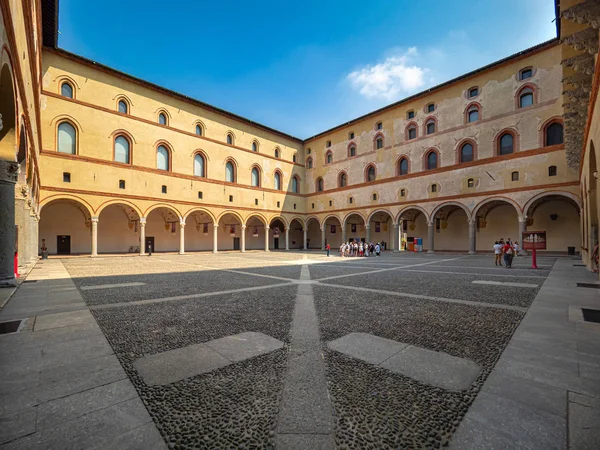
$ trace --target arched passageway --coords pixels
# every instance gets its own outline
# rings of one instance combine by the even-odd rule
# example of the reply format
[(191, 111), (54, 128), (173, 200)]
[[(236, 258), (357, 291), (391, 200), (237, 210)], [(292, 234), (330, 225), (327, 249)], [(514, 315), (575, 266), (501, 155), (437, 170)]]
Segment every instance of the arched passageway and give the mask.
[(502, 238), (505, 240), (510, 239), (520, 242), (520, 228), (519, 221), (520, 215), (515, 204), (503, 199), (491, 199), (475, 207), (474, 215), (476, 230), (476, 251), (491, 252), (495, 242)]
[(422, 246), (422, 250), (425, 251), (429, 249), (428, 226), (428, 218), (424, 210), (416, 207), (408, 207), (401, 212), (399, 216), (399, 220), (401, 239), (400, 250), (413, 251), (417, 238), (421, 238), (423, 243)]
[(298, 219), (294, 219), (290, 222), (289, 229), (289, 249), (304, 249), (304, 228), (302, 222)]
[(469, 215), (463, 206), (451, 203), (453, 204), (443, 204), (439, 206), (433, 211), (432, 216), (434, 238), (433, 241), (433, 249), (436, 251), (475, 251), (475, 246), (470, 245)]
[(267, 229), (263, 218), (257, 215), (252, 215), (246, 219), (245, 238), (245, 249), (243, 245), (242, 250), (268, 250), (269, 230)]
[(39, 225), (39, 240), (38, 247), (42, 247), (43, 240), (48, 252), (53, 255), (88, 254), (92, 253), (92, 219), (90, 211), (84, 204), (74, 199), (57, 199), (46, 204), (42, 207)]
[(269, 225), (269, 248), (275, 250), (289, 250), (289, 231), (284, 222), (281, 218), (274, 218)]
[(344, 222), (344, 236), (342, 237), (344, 242), (347, 242), (351, 240), (364, 241), (370, 241), (370, 237), (367, 230), (365, 221), (362, 215), (358, 213), (350, 213), (345, 217)]
[(184, 232), (180, 216), (176, 211), (167, 206), (160, 206), (153, 209), (146, 215), (145, 226), (145, 241), (144, 248), (145, 252), (151, 251), (154, 252), (184, 252), (183, 242), (180, 238)]
[(130, 205), (122, 203), (116, 203), (107, 206), (100, 211), (97, 223), (97, 253), (140, 253), (140, 216), (137, 210)]
[(242, 219), (237, 214), (231, 213), (226, 213), (219, 218), (217, 230), (215, 233), (217, 241), (217, 248), (220, 251), (235, 250), (242, 250), (241, 240), (244, 236), (243, 235)]
[(322, 243), (321, 248), (323, 250), (328, 243), (332, 249), (340, 246), (342, 242), (343, 236), (341, 224), (340, 220), (335, 216), (329, 216), (324, 220), (321, 241)]
[(546, 234), (546, 251), (553, 252), (568, 252), (570, 246), (572, 251), (578, 251), (581, 242), (580, 225), (580, 209), (578, 204), (574, 199), (562, 194), (547, 193), (531, 200), (526, 206), (527, 227), (526, 231), (544, 231)]
[(394, 226), (394, 220), (391, 214), (386, 211), (377, 211), (369, 217), (370, 242), (376, 243), (380, 243), (382, 250), (394, 250), (397, 242), (398, 242), (398, 228)]
[(307, 220), (307, 249), (320, 249), (322, 245), (320, 224), (317, 218), (312, 217)]
[(207, 212), (200, 210), (194, 210), (188, 214), (186, 218), (185, 245), (185, 251), (209, 251), (213, 250), (213, 237), (214, 219)]

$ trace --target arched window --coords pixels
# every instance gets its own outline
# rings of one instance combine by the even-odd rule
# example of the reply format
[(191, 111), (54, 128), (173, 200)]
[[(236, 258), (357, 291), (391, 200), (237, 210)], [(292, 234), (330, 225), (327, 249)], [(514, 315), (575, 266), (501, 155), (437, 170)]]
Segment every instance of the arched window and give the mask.
[(326, 164), (331, 164), (333, 162), (333, 158), (331, 150), (326, 153), (326, 158), (325, 160)]
[(366, 180), (367, 182), (371, 182), (375, 181), (376, 177), (376, 171), (374, 166), (372, 165), (370, 165), (367, 170), (366, 175)]
[(71, 84), (67, 82), (63, 82), (61, 85), (61, 94), (64, 98), (65, 97), (73, 99), (74, 90)]
[(279, 172), (275, 172), (274, 177), (274, 186), (275, 190), (281, 190), (281, 175)]
[(166, 114), (161, 112), (158, 117), (158, 121), (160, 125), (165, 125), (166, 127), (167, 123), (168, 123)]
[(311, 157), (310, 157), (308, 158), (307, 158), (306, 162), (306, 166), (308, 169), (312, 169), (313, 165), (313, 161)]
[(170, 166), (169, 161), (169, 151), (165, 146), (161, 145), (157, 147), (157, 169), (161, 170), (165, 170), (168, 171)]
[(235, 181), (235, 169), (233, 163), (229, 160), (226, 164), (225, 168), (226, 176), (226, 181), (229, 182), (234, 183)]
[(128, 139), (123, 136), (119, 136), (115, 138), (114, 145), (114, 161), (117, 162), (129, 164), (130, 162), (130, 143)]
[(430, 119), (426, 124), (426, 134), (431, 134), (435, 133), (436, 129), (436, 125), (434, 120), (432, 119)]
[(77, 135), (74, 126), (67, 122), (61, 122), (58, 127), (58, 152), (72, 154), (76, 154), (77, 146)]
[(280, 152), (279, 148), (276, 148), (274, 152), (275, 159), (276, 158), (280, 158)]
[(417, 130), (416, 126), (412, 126), (408, 128), (407, 132), (407, 136), (408, 140), (415, 139), (417, 136)]
[(252, 151), (254, 152), (258, 152), (258, 145), (256, 141), (255, 141), (253, 142), (252, 143)]
[(251, 185), (255, 187), (259, 187), (260, 185), (260, 175), (259, 171), (257, 167), (253, 167), (251, 173)]
[(376, 149), (380, 149), (383, 148), (384, 144), (383, 136), (382, 138), (381, 136), (376, 139), (375, 146)]
[(205, 177), (205, 159), (203, 155), (198, 153), (194, 157), (194, 175), (200, 177)]
[(316, 187), (318, 192), (322, 192), (324, 189), (324, 183), (322, 178), (318, 178), (316, 182)]
[(521, 108), (533, 105), (534, 101), (534, 97), (533, 90), (530, 88), (525, 88), (520, 92), (519, 99), (519, 107)]
[(201, 125), (199, 124), (197, 124), (195, 128), (195, 132), (197, 136), (202, 136), (203, 134), (203, 130)]
[(474, 160), (474, 150), (472, 144), (468, 143), (466, 143), (461, 147), (460, 152), (460, 161), (461, 163), (470, 162)]
[(498, 151), (499, 155), (505, 155), (510, 154), (514, 152), (514, 140), (513, 136), (509, 133), (504, 133), (500, 138), (499, 143), (499, 147)]
[(470, 122), (475, 122), (479, 120), (479, 109), (476, 105), (472, 105), (474, 106), (469, 107), (467, 114), (467, 120), (470, 124)]
[(398, 175), (407, 175), (409, 171), (409, 163), (407, 158), (402, 158), (398, 163)]
[(427, 154), (426, 161), (426, 166), (427, 170), (429, 170), (436, 169), (438, 165), (438, 156), (436, 152), (432, 150)]
[(563, 143), (563, 124), (555, 122), (547, 126), (545, 130), (545, 146), (549, 146), (561, 144)]
[(128, 105), (126, 101), (124, 100), (119, 100), (118, 105), (118, 112), (124, 114), (128, 114)]
[(350, 145), (348, 149), (348, 155), (349, 157), (353, 157), (357, 155), (356, 146), (354, 145)]
[(234, 141), (233, 135), (230, 133), (228, 133), (227, 136), (226, 141), (228, 145), (233, 145)]
[(298, 193), (299, 191), (299, 184), (297, 176), (294, 176), (292, 179), (292, 192), (294, 193)]
[(345, 172), (341, 172), (339, 176), (339, 180), (338, 185), (339, 187), (343, 187), (347, 186), (347, 175)]

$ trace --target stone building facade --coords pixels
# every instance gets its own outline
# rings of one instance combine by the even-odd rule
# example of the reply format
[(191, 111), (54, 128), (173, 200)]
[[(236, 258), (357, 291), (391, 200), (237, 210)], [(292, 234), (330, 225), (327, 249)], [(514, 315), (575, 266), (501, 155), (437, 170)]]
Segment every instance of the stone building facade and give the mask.
[[(559, 37), (302, 141), (294, 137), (56, 48), (57, 2), (3, 1), (3, 92), (5, 75), (14, 81), (12, 106), (3, 101), (3, 117), (15, 117), (13, 132), (0, 136), (3, 164), (19, 182), (2, 194), (16, 197), (16, 211), (0, 229), (11, 241), (9, 221), (17, 221), (19, 252), (26, 261), (35, 259), (43, 238), (50, 254), (146, 253), (150, 251), (201, 251), (320, 248), (354, 238), (384, 242), (389, 250), (407, 250), (416, 238), (422, 238), (425, 251), (488, 252), (499, 237), (518, 239), (525, 230), (547, 232), (547, 250), (557, 252), (590, 248), (589, 218), (580, 219), (583, 195), (581, 175), (567, 157), (568, 136), (565, 109), (565, 42)], [(10, 271), (5, 260), (1, 274), (9, 279)], [(27, 58), (15, 58), (24, 48)], [(26, 138), (17, 134), (23, 124)], [(1, 259), (13, 252), (5, 249)], [(33, 105), (24, 110), (22, 102)]]

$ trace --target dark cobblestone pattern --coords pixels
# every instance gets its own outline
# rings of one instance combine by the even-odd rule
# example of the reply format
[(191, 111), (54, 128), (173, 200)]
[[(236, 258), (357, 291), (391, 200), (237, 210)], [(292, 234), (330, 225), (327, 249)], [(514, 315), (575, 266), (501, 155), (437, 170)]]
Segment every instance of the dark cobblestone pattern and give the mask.
[[(472, 301), (486, 303), (503, 304), (515, 306), (528, 307), (534, 299), (544, 280), (541, 278), (537, 279), (506, 277), (499, 278), (484, 275), (464, 274), (436, 274), (421, 272), (410, 272), (400, 269), (391, 271), (369, 274), (362, 276), (348, 277), (323, 281), (332, 284), (337, 284), (389, 291), (409, 293), (429, 296)], [(482, 280), (498, 282), (530, 283), (537, 284), (538, 288), (530, 288), (506, 286), (471, 284), (475, 280)], [(427, 266), (420, 266), (413, 269), (426, 270)], [(509, 269), (499, 269), (503, 273), (507, 273)], [(458, 270), (450, 270), (454, 272), (461, 272)]]
[(135, 282), (146, 283), (142, 285), (107, 289), (79, 290), (88, 306), (170, 297), (213, 292), (258, 286), (265, 286), (285, 282), (281, 280), (242, 274), (233, 274), (229, 272), (217, 270), (138, 275), (77, 277), (78, 272), (71, 267), (67, 267), (77, 287), (107, 284), (115, 284)]
[[(318, 264), (308, 265), (311, 279), (316, 280), (328, 277), (333, 277), (343, 275), (357, 274), (357, 276), (373, 270), (377, 270), (383, 268), (388, 268), (391, 266), (367, 268), (361, 267), (354, 267), (346, 263), (339, 263), (334, 266), (327, 264)], [(342, 280), (348, 279), (350, 277), (344, 277)], [(327, 280), (328, 283), (331, 280)]]
[[(344, 290), (314, 285), (315, 302), (320, 321), (321, 335), (327, 368), (328, 385), (336, 417), (336, 442), (339, 449), (419, 449), (442, 448), (448, 443), (524, 314), (518, 311), (469, 306)], [(327, 349), (325, 343), (351, 332), (364, 332), (473, 360), (482, 366), (482, 371), (469, 390), (462, 391), (449, 391), (431, 386), (362, 362)]]
[(245, 272), (254, 273), (263, 275), (267, 275), (285, 278), (292, 279), (296, 280), (300, 278), (301, 265), (276, 265), (268, 267), (264, 267), (234, 268), (231, 270), (237, 270)]
[[(94, 315), (170, 448), (176, 449), (255, 448), (271, 448), (276, 424), (276, 416), (285, 374), (290, 340), (290, 329), (297, 287), (292, 286), (263, 292), (249, 292), (173, 302), (157, 303), (139, 306), (126, 306), (93, 311)], [(165, 386), (147, 386), (133, 367), (133, 362), (142, 356), (195, 344), (247, 331), (261, 332), (285, 342), (285, 348), (210, 373), (193, 377)]]

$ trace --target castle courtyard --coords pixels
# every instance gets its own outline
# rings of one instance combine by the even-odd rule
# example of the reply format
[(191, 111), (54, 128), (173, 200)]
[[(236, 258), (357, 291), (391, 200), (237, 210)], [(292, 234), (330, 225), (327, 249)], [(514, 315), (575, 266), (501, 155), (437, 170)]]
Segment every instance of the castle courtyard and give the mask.
[(0, 313), (0, 322), (18, 321), (19, 332), (0, 335), (3, 365), (0, 389), (0, 449), (71, 448), (292, 448), (296, 449), (437, 448), (592, 448), (599, 440), (598, 428), (589, 425), (598, 419), (600, 388), (600, 324), (583, 321), (580, 310), (597, 302), (597, 289), (578, 285), (596, 280), (576, 258), (540, 256), (537, 270), (531, 269), (531, 257), (516, 257), (512, 269), (494, 266), (493, 255), (400, 253), (384, 252), (381, 257), (345, 258), (313, 251), (275, 252), (177, 254), (157, 252), (151, 256), (75, 257), (40, 261)]

